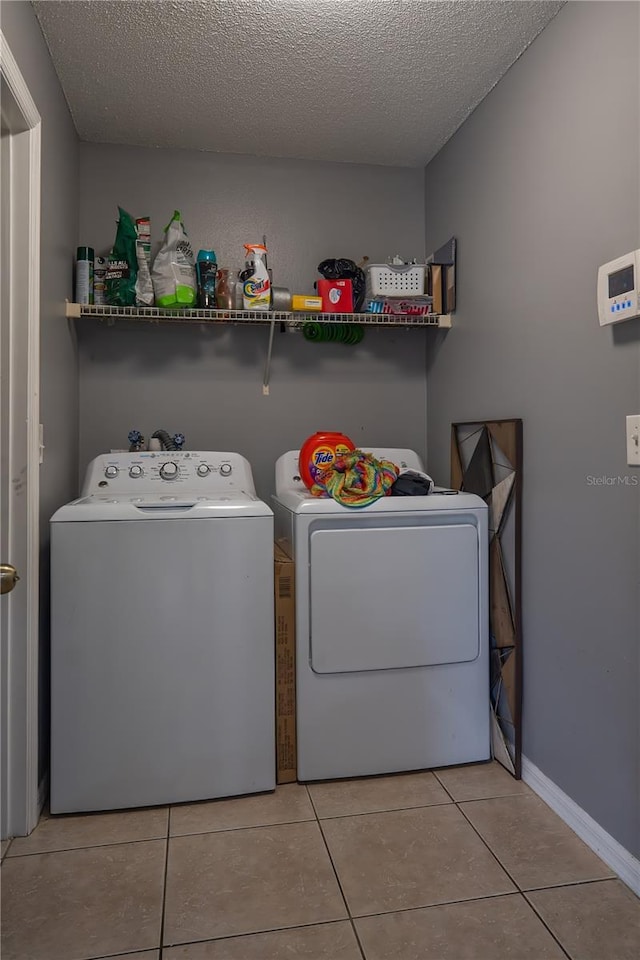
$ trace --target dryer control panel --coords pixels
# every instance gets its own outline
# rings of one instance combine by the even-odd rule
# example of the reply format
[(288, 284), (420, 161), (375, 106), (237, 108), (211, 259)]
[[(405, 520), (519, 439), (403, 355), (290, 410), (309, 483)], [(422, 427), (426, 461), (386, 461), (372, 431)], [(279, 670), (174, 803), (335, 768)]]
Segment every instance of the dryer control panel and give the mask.
[(210, 496), (239, 493), (255, 495), (255, 487), (249, 462), (239, 454), (226, 452), (172, 451), (143, 452), (104, 454), (94, 459), (88, 466), (82, 490), (82, 497), (102, 494), (125, 495), (130, 494), (153, 495), (171, 488), (179, 489), (181, 495), (193, 494)]

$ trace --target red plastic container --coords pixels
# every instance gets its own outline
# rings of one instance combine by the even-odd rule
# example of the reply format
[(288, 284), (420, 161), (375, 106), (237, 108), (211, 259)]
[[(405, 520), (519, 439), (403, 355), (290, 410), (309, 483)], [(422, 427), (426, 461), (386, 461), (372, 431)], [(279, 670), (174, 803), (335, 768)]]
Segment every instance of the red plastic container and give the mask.
[(355, 446), (351, 439), (344, 434), (339, 432), (320, 431), (309, 437), (301, 446), (299, 458), (299, 466), (300, 476), (307, 487), (310, 491), (319, 473), (330, 467), (337, 457), (354, 450)]
[(322, 299), (322, 312), (327, 313), (353, 313), (353, 298), (352, 279), (331, 280), (322, 279), (317, 281), (317, 288), (318, 294)]

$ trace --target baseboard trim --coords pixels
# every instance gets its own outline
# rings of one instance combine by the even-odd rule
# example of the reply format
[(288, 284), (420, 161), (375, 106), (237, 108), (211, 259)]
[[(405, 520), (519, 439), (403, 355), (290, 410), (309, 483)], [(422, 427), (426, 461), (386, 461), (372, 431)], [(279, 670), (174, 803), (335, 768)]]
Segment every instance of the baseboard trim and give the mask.
[(640, 861), (636, 858), (608, 833), (573, 800), (523, 755), (522, 760), (522, 779), (618, 876), (636, 895), (640, 897)]

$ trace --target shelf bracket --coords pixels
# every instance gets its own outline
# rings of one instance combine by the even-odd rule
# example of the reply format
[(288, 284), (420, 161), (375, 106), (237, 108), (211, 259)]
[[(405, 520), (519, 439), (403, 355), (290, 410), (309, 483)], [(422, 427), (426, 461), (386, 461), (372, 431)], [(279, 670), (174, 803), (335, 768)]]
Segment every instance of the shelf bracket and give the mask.
[(262, 392), (264, 396), (269, 396), (269, 390), (270, 373), (275, 327), (276, 321), (272, 320), (270, 324), (270, 328), (268, 346), (264, 371)]

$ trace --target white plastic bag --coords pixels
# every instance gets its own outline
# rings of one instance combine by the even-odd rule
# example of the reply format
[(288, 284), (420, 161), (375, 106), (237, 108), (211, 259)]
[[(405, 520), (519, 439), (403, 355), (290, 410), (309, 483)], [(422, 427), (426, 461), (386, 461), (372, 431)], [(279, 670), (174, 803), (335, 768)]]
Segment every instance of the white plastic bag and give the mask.
[(156, 305), (165, 308), (188, 308), (194, 306), (196, 299), (196, 282), (195, 263), (192, 249), (179, 212), (175, 211), (172, 219), (165, 231), (165, 239), (155, 259), (151, 275), (155, 292)]
[(154, 306), (154, 291), (151, 277), (150, 266), (151, 232), (149, 216), (136, 218), (136, 228), (138, 238), (136, 242), (136, 254), (138, 269), (135, 288), (136, 300), (136, 306)]

